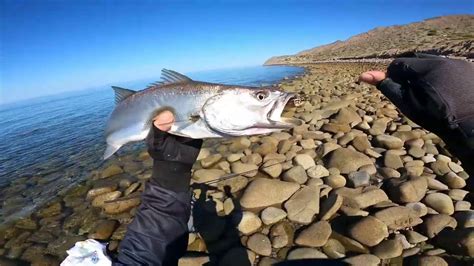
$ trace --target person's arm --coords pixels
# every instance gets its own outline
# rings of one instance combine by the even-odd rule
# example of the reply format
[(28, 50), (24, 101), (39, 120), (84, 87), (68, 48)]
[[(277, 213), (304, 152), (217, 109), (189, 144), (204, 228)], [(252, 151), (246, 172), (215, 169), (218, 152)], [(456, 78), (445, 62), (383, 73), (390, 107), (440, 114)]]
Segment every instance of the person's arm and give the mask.
[(362, 73), (359, 80), (374, 85), (408, 117), (416, 123), (438, 135), (446, 143), (449, 150), (460, 159), (466, 172), (470, 175), (468, 189), (473, 189), (474, 183), (474, 132), (474, 63), (462, 60), (458, 60), (429, 55), (417, 54), (413, 57), (395, 59), (389, 66), (386, 73), (378, 71), (373, 71)]
[(131, 224), (127, 227), (127, 232), (119, 247), (118, 261), (113, 265), (176, 265), (180, 257), (185, 253), (188, 239), (188, 232), (187, 223), (189, 219), (191, 195), (189, 187), (192, 166), (197, 157), (203, 140), (193, 140), (185, 138), (176, 137), (158, 129), (155, 123), (147, 139), (148, 150), (154, 161), (152, 178), (146, 185), (145, 190), (142, 195), (142, 201)]

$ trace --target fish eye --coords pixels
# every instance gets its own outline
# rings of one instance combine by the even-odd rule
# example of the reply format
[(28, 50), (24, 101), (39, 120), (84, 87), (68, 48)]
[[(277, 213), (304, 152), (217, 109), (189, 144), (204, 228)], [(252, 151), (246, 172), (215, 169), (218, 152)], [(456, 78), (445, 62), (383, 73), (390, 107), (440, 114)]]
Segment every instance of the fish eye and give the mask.
[(263, 100), (268, 96), (266, 92), (262, 91), (260, 91), (256, 93), (256, 98), (261, 101)]

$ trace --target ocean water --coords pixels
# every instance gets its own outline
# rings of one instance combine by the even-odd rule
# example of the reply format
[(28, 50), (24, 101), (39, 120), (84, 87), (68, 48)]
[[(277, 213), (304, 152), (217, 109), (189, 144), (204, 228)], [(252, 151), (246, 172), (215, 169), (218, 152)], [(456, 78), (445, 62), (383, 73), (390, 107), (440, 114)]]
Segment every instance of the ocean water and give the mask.
[[(72, 186), (86, 177), (90, 171), (99, 167), (103, 162), (101, 157), (105, 148), (105, 141), (103, 133), (107, 119), (114, 107), (114, 96), (111, 88), (105, 86), (102, 88), (66, 93), (0, 106), (0, 224), (12, 218), (27, 214), (53, 197), (60, 191)], [(189, 73), (190, 78), (203, 81), (253, 86), (270, 85), (278, 82), (285, 77), (290, 77), (303, 73), (303, 68), (279, 66), (259, 66), (253, 67), (227, 69)], [(157, 76), (156, 80), (143, 80), (135, 82), (119, 82), (115, 85), (137, 90), (143, 89), (146, 85), (160, 79)], [(128, 150), (134, 145), (127, 145)]]

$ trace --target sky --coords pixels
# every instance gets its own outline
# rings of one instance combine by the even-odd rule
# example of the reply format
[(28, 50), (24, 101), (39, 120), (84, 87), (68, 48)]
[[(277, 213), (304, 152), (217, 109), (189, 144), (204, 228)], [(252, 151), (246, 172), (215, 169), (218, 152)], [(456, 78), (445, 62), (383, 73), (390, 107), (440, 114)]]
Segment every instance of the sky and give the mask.
[(0, 0), (0, 104), (62, 92), (90, 88), (121, 81), (129, 81), (156, 77), (158, 80), (162, 68), (173, 69), (183, 73), (203, 70), (260, 65), (271, 56), (293, 54), (305, 49), (339, 40), (344, 40), (355, 34), (367, 31), (375, 27), (409, 23), (441, 15), (474, 13), (474, 1), (457, 0), (407, 1), (399, 0), (391, 1), (375, 0), (341, 1), (337, 0), (325, 1), (236, 1), (132, 1), (64, 0), (60, 1), (42, 0)]

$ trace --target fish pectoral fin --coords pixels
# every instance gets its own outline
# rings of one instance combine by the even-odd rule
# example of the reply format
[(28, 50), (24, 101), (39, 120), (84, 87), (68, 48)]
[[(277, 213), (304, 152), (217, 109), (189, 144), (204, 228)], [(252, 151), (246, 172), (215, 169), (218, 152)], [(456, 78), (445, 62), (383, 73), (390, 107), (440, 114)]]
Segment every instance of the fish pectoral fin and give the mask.
[(211, 130), (205, 123), (202, 119), (199, 119), (195, 122), (188, 121), (186, 122), (175, 122), (169, 132), (170, 133), (175, 135), (187, 137), (195, 139), (213, 138), (217, 138), (224, 137), (216, 132)]
[(107, 146), (103, 156), (104, 161), (105, 160), (107, 159), (115, 153), (121, 146), (118, 146), (107, 144)]
[(115, 86), (112, 86), (113, 89), (115, 93), (115, 104), (118, 104), (127, 98), (135, 93), (137, 91), (130, 90), (128, 89)]

